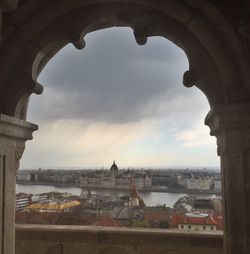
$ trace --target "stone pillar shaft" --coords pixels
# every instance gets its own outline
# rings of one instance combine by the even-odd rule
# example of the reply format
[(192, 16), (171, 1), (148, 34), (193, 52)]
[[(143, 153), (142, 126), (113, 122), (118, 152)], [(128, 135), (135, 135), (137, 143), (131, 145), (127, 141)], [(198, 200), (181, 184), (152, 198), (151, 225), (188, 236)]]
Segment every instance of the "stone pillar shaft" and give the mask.
[(223, 105), (215, 106), (209, 113), (205, 122), (211, 129), (211, 135), (217, 136), (218, 154), (221, 158), (222, 185), (223, 197), (224, 219), (224, 254), (250, 254), (250, 104), (238, 104), (236, 105)]
[(16, 172), (19, 166), (19, 161), (22, 155), (25, 145), (25, 141), (32, 138), (32, 132), (37, 129), (36, 125), (30, 123), (4, 115), (0, 115), (0, 254), (14, 254), (15, 246), (15, 194)]

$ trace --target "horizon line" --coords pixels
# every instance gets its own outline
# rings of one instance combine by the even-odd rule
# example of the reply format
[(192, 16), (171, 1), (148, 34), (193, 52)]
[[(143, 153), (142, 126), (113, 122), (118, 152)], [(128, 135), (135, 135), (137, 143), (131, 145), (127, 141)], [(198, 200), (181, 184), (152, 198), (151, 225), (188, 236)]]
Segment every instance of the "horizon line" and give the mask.
[[(168, 165), (164, 166), (120, 166), (117, 168), (124, 169), (216, 169), (220, 170), (220, 167), (218, 166), (189, 166), (191, 165), (183, 166), (175, 166)], [(49, 169), (54, 169), (52, 170), (61, 169), (66, 169), (64, 170), (71, 169), (108, 169), (111, 167), (109, 166), (46, 166), (42, 167), (23, 167), (18, 170), (30, 170)]]

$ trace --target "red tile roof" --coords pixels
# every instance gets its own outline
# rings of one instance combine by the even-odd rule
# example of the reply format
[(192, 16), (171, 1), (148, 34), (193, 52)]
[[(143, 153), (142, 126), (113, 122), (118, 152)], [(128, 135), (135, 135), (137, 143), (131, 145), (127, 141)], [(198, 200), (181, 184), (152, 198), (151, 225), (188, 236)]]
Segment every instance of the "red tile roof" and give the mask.
[(169, 218), (169, 213), (164, 211), (147, 211), (145, 212), (144, 213), (144, 218), (145, 220), (154, 221), (167, 221)]
[(109, 216), (105, 215), (106, 216), (101, 216), (98, 221), (93, 224), (96, 226), (104, 226), (119, 227), (121, 226), (117, 220), (116, 222), (116, 220)]
[(222, 217), (216, 214), (208, 214), (207, 216), (199, 217), (190, 215), (187, 216), (185, 213), (185, 215), (179, 214), (175, 214), (172, 216), (172, 220), (171, 223), (172, 227), (177, 227), (179, 223), (180, 224), (186, 224), (205, 225), (215, 225), (220, 231), (223, 227), (222, 220)]

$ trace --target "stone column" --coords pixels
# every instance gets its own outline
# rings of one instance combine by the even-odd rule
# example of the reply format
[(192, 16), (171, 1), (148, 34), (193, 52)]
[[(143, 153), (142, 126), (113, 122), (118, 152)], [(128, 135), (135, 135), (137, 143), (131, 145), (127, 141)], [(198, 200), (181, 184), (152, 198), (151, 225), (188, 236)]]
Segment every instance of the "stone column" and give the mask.
[(224, 254), (250, 254), (250, 104), (235, 104), (233, 105), (220, 105), (213, 107), (206, 117), (205, 124), (209, 126), (211, 130), (211, 135), (217, 136), (218, 154), (221, 159), (222, 185), (224, 216)]
[(16, 172), (19, 166), (19, 162), (25, 147), (25, 141), (32, 139), (32, 132), (37, 130), (37, 125), (32, 124), (25, 121), (21, 120), (1, 114), (0, 115), (0, 254), (14, 254), (15, 240), (15, 194)]

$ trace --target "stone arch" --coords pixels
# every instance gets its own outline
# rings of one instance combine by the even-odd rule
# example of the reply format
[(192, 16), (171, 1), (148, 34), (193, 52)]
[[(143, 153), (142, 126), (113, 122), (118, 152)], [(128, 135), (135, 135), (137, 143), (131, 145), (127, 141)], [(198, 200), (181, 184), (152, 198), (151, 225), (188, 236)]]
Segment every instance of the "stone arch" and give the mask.
[[(1, 162), (10, 182), (0, 191), (14, 195), (14, 170), (17, 166), (13, 162), (17, 145), (24, 142), (32, 137), (31, 132), (37, 130), (36, 126), (20, 120), (26, 118), (26, 110), (30, 93), (42, 93), (42, 86), (36, 82), (40, 72), (49, 60), (67, 43), (71, 42), (79, 49), (84, 47), (83, 36), (89, 32), (113, 26), (124, 26), (131, 27), (134, 31), (136, 41), (140, 44), (144, 44), (149, 36), (162, 36), (168, 38), (184, 50), (189, 60), (189, 69), (184, 75), (184, 84), (189, 87), (195, 85), (206, 95), (212, 109), (206, 119), (206, 124), (210, 126), (211, 134), (216, 136), (220, 154), (223, 179), (224, 213), (225, 222), (224, 241), (224, 253), (249, 253), (249, 240), (250, 236), (249, 221), (250, 204), (249, 200), (250, 124), (250, 93), (249, 58), (247, 33), (248, 27), (246, 21), (239, 19), (239, 34), (214, 6), (211, 0), (90, 0), (35, 0), (20, 0), (17, 10), (12, 13), (4, 14), (2, 34), (0, 45), (0, 98), (1, 130)], [(5, 253), (13, 253), (14, 235), (13, 231), (14, 225), (11, 215), (6, 220), (0, 220), (1, 227), (7, 223), (11, 230), (7, 232), (3, 232), (8, 240), (4, 245)], [(14, 211), (12, 200), (4, 200), (3, 210), (4, 214)], [(221, 5), (226, 8), (226, 2)]]
[[(8, 18), (6, 24), (9, 31), (2, 40), (0, 52), (0, 83), (2, 84), (0, 98), (0, 112), (18, 118), (25, 119), (29, 95), (33, 93), (41, 93), (42, 89), (41, 85), (37, 83), (37, 77), (46, 64), (62, 47), (71, 42), (79, 49), (84, 48), (84, 35), (96, 30), (114, 26), (124, 26), (131, 27), (134, 31), (135, 38), (138, 44), (144, 44), (149, 36), (162, 36), (172, 41), (184, 50), (189, 60), (189, 69), (184, 75), (184, 85), (189, 86), (196, 85), (207, 97), (210, 105), (246, 102), (250, 101), (250, 88), (247, 71), (248, 67), (245, 58), (243, 45), (235, 32), (223, 17), (213, 6), (209, 1), (178, 1), (122, 0), (112, 1), (96, 0), (92, 1), (42, 0), (33, 1), (29, 0), (21, 2), (17, 11)], [(13, 75), (13, 65), (15, 69), (15, 75)]]

